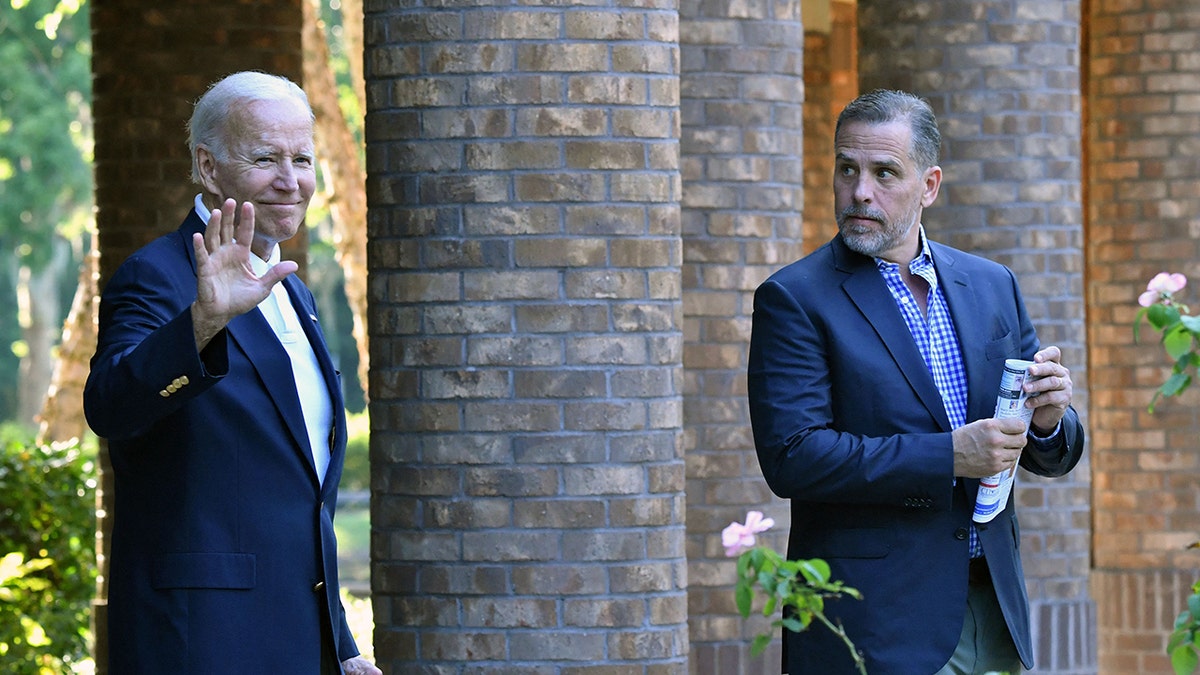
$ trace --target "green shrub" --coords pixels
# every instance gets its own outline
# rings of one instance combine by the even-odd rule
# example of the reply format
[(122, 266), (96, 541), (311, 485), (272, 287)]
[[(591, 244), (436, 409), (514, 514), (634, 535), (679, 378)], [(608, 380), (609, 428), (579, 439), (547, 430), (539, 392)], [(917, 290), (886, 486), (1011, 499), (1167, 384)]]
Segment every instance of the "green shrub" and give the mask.
[(0, 660), (7, 675), (45, 675), (71, 672), (72, 666), (89, 657), (90, 642), (89, 613), (96, 582), (95, 545), (95, 442), (84, 448), (79, 442), (39, 446), (33, 442), (31, 434), (14, 426), (0, 427)]

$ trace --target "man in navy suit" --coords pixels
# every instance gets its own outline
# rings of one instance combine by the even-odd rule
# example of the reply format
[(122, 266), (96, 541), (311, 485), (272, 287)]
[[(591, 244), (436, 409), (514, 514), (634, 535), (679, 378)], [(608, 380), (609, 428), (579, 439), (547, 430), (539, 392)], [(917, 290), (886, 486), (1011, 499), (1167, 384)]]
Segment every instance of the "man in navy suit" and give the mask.
[(280, 261), (279, 245), (300, 230), (315, 186), (312, 110), (303, 91), (284, 77), (244, 71), (218, 81), (197, 102), (189, 126), (194, 180), (202, 189), (181, 227), (132, 254), (109, 280), (101, 299), (98, 345), (85, 391), (85, 412), (91, 428), (108, 442), (115, 484), (108, 606), (108, 671), (114, 675), (182, 675), (256, 673), (377, 675), (381, 672), (359, 654), (340, 603), (333, 520), (346, 443), (346, 424), (339, 380), (319, 326), (312, 293), (294, 276), (296, 262)]
[[(1016, 673), (1033, 666), (1028, 604), (1019, 553), (1020, 535), (1012, 497), (986, 525), (971, 522), (979, 479), (1019, 465), (1038, 476), (1060, 476), (1071, 470), (1082, 456), (1084, 433), (1071, 403), (1073, 382), (1056, 346), (1041, 348), (1009, 268), (928, 240), (921, 224), (922, 211), (936, 199), (943, 174), (937, 165), (940, 137), (934, 115), (926, 101), (906, 93), (881, 90), (860, 96), (841, 113), (836, 126), (834, 188), (839, 235), (812, 254), (776, 272), (756, 290), (748, 370), (748, 393), (755, 445), (763, 474), (774, 493), (791, 501), (790, 559), (821, 558), (830, 563), (833, 577), (861, 590), (863, 599), (842, 598), (826, 604), (827, 615), (841, 623), (865, 659), (867, 672), (891, 675), (957, 675), (996, 671)], [(815, 626), (801, 633), (785, 632), (783, 672), (793, 675), (832, 675), (855, 672), (847, 648), (829, 631)], [(993, 418), (1005, 359), (1035, 360), (1026, 386), (1033, 421)]]

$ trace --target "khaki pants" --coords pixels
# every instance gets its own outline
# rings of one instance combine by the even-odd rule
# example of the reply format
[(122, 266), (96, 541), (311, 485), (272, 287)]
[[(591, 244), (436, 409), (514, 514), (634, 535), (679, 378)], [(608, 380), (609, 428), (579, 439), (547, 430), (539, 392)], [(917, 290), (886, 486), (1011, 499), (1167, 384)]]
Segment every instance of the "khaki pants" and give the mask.
[(1006, 624), (994, 590), (990, 583), (971, 584), (968, 591), (968, 605), (963, 628), (958, 645), (949, 662), (934, 675), (985, 675), (991, 673), (1004, 673), (1008, 675), (1018, 675), (1024, 671)]

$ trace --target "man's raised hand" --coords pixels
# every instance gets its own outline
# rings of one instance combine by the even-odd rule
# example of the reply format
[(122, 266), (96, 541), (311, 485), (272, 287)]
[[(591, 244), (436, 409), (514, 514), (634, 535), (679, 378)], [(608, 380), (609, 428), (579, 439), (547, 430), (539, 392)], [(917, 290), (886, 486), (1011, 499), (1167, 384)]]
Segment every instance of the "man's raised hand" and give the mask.
[(256, 276), (250, 264), (251, 246), (254, 240), (254, 206), (247, 202), (242, 204), (239, 211), (234, 199), (227, 199), (222, 208), (213, 209), (205, 232), (193, 234), (193, 244), (197, 266), (197, 297), (192, 306), (193, 326), (197, 349), (202, 349), (233, 318), (254, 308), (269, 295), (274, 285), (299, 268), (295, 261), (282, 261), (269, 269), (262, 277)]

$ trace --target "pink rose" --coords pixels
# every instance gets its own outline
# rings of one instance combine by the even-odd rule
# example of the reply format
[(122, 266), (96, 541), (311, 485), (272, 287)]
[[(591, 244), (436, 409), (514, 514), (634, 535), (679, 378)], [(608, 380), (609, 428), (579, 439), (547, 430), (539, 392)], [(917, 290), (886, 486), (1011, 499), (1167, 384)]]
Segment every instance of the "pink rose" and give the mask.
[(763, 518), (763, 514), (758, 511), (748, 511), (745, 524), (733, 522), (722, 531), (722, 543), (726, 550), (726, 557), (735, 557), (745, 550), (754, 546), (756, 542), (756, 534), (768, 530), (775, 525), (773, 518)]
[(1187, 281), (1183, 274), (1160, 272), (1147, 284), (1147, 290), (1140, 295), (1138, 301), (1141, 306), (1148, 307), (1160, 300), (1169, 300), (1171, 295), (1183, 289), (1186, 285)]

